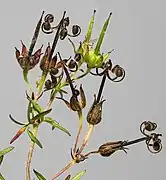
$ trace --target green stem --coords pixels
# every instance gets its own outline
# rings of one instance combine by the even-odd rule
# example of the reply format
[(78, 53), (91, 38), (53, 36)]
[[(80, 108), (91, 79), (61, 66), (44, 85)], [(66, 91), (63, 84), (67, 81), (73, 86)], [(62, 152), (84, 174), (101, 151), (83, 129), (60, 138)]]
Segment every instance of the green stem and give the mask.
[[(31, 142), (30, 149), (29, 149), (27, 162), (26, 165), (26, 180), (31, 180), (30, 175), (30, 168), (32, 157), (34, 150), (35, 144), (32, 140)], [(36, 138), (38, 131), (38, 126), (34, 126), (33, 129), (33, 133)]]
[(30, 84), (28, 78), (28, 71), (27, 70), (23, 70), (23, 74), (24, 80), (26, 83), (30, 91), (33, 92)]
[(45, 82), (48, 72), (44, 71), (42, 72), (42, 76), (39, 82), (38, 95), (37, 93), (36, 100), (40, 95), (42, 91), (43, 87), (43, 86)]

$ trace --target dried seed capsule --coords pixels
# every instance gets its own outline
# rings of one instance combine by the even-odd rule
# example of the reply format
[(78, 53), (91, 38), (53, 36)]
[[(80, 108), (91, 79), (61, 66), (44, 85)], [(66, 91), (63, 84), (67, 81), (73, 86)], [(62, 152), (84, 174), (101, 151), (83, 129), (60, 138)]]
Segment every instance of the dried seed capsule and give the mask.
[(79, 62), (81, 59), (81, 54), (80, 53), (76, 53), (74, 58), (75, 60), (75, 61)]
[(76, 62), (72, 59), (71, 59), (68, 65), (68, 66), (70, 69), (74, 69), (76, 66)]
[(51, 28), (51, 24), (50, 23), (46, 21), (46, 22), (43, 23), (43, 28), (47, 31), (49, 31)]
[(102, 105), (105, 100), (103, 100), (98, 103), (96, 101), (96, 95), (93, 103), (88, 113), (87, 118), (87, 122), (90, 124), (95, 125), (101, 122), (102, 116), (101, 118), (102, 114)]
[(65, 27), (69, 26), (69, 22), (70, 23), (69, 17), (66, 17), (63, 22), (63, 27)]
[(73, 25), (72, 27), (72, 31), (73, 35), (77, 35), (79, 31), (79, 26), (77, 25)]
[(70, 99), (70, 106), (73, 111), (80, 111), (81, 109), (78, 99), (74, 96), (73, 95)]
[(54, 16), (51, 14), (47, 14), (44, 19), (45, 23), (46, 22), (52, 23), (54, 20)]
[(50, 81), (49, 79), (45, 81), (45, 87), (47, 90), (51, 88), (52, 83), (51, 80)]
[(63, 28), (60, 32), (60, 39), (63, 40), (64, 40), (68, 33), (67, 29), (65, 28)]
[(116, 142), (109, 142), (104, 144), (100, 146), (98, 152), (99, 152), (101, 156), (107, 157), (111, 155), (118, 150), (124, 150), (124, 148), (123, 147), (119, 147), (121, 144), (122, 146), (123, 141), (118, 141)]

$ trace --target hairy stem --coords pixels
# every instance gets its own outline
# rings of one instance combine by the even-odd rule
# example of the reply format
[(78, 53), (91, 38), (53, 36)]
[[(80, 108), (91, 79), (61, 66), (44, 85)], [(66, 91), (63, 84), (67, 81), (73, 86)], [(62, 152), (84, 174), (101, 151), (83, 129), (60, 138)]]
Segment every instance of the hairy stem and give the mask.
[[(31, 180), (30, 175), (30, 168), (32, 157), (34, 150), (35, 144), (32, 140), (31, 142), (30, 149), (29, 149), (27, 162), (26, 165), (26, 180)], [(35, 137), (37, 136), (38, 128), (38, 126), (34, 126), (33, 129), (33, 133)]]

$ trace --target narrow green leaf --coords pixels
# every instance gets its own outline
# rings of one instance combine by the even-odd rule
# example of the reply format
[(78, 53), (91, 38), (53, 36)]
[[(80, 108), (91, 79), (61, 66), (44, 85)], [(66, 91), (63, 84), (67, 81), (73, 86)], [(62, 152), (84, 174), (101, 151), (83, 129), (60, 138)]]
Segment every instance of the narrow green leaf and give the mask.
[(23, 123), (19, 122), (12, 117), (10, 113), (9, 117), (13, 122), (19, 125), (26, 125)]
[(43, 148), (41, 143), (40, 142), (28, 128), (27, 130), (28, 134), (31, 140), (35, 143), (41, 148)]
[(46, 122), (50, 124), (55, 128), (57, 128), (66, 133), (67, 133), (70, 137), (71, 135), (67, 129), (63, 127), (58, 123), (51, 118), (49, 117), (45, 117), (44, 120), (44, 122)]
[(5, 179), (0, 172), (0, 180), (5, 180)]
[(46, 178), (42, 175), (40, 174), (42, 173), (37, 172), (34, 168), (33, 170), (38, 179), (39, 180), (46, 180)]
[(39, 113), (41, 113), (43, 110), (41, 106), (36, 102), (37, 101), (32, 100), (28, 95), (27, 98), (32, 104), (35, 110)]
[(98, 41), (95, 48), (94, 52), (97, 56), (100, 52), (100, 48), (104, 38), (105, 34), (106, 31), (111, 17), (112, 13), (110, 13), (109, 16), (105, 22), (101, 31), (100, 36), (99, 35)]
[(97, 10), (94, 10), (93, 15), (89, 23), (88, 31), (85, 37), (84, 43), (88, 43), (90, 40), (93, 28), (94, 24), (94, 19), (96, 11)]
[[(45, 111), (44, 111), (40, 113), (35, 116), (30, 120), (32, 124), (35, 120), (39, 119), (43, 118), (43, 117), (51, 112), (52, 109), (50, 109)], [(41, 119), (43, 120), (45, 119)]]
[(4, 156), (4, 155), (0, 156), (0, 164), (1, 166)]
[(4, 155), (13, 150), (15, 148), (12, 146), (9, 147), (4, 149), (0, 151), (0, 156)]
[(26, 83), (29, 89), (32, 91), (28, 78), (28, 70), (23, 70), (23, 74), (24, 80)]
[(27, 118), (30, 123), (32, 111), (31, 103), (32, 104), (30, 100), (28, 104), (27, 114)]
[(82, 171), (72, 178), (72, 180), (80, 180), (81, 177), (85, 174), (86, 170)]

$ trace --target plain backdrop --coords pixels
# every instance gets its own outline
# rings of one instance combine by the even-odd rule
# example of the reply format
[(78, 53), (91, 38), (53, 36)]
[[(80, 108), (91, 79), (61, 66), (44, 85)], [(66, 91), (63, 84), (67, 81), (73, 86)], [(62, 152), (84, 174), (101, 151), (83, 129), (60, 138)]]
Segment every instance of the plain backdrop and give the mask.
[[(1, 109), (0, 128), (0, 149), (8, 147), (11, 139), (20, 127), (10, 121), (8, 115), (11, 114), (17, 119), (23, 122), (27, 122), (26, 118), (27, 102), (25, 94), (26, 86), (23, 80), (21, 69), (16, 60), (14, 47), (21, 48), (20, 40), (23, 40), (25, 44), (29, 47), (33, 32), (37, 22), (43, 10), (47, 13), (52, 13), (55, 17), (55, 22), (59, 22), (64, 10), (66, 10), (72, 24), (79, 24), (82, 29), (82, 34), (73, 40), (77, 45), (83, 40), (91, 17), (94, 9), (96, 9), (95, 25), (92, 38), (94, 39), (98, 37), (101, 27), (111, 11), (113, 13), (110, 24), (105, 37), (102, 48), (102, 52), (106, 52), (114, 48), (115, 50), (110, 56), (114, 64), (120, 64), (126, 71), (126, 77), (124, 81), (117, 84), (107, 81), (103, 95), (106, 100), (103, 107), (103, 120), (95, 129), (84, 152), (95, 150), (103, 143), (109, 141), (124, 140), (128, 140), (141, 137), (139, 126), (143, 120), (148, 120), (155, 121), (158, 125), (157, 132), (164, 134), (162, 140), (164, 146), (164, 142), (166, 129), (165, 117), (166, 87), (165, 89), (166, 43), (166, 4), (164, 0), (102, 0), (89, 0), (79, 1), (77, 0), (65, 1), (50, 0), (46, 1), (23, 1), (19, 0), (13, 1), (6, 0), (1, 3), (0, 10), (0, 58), (0, 80), (1, 84), (0, 93), (0, 105)], [(58, 179), (64, 179), (69, 172), (73, 176), (84, 169), (88, 170), (82, 179), (90, 180), (94, 179), (99, 180), (136, 180), (145, 179), (147, 180), (166, 179), (165, 166), (166, 168), (166, 149), (163, 147), (162, 153), (154, 155), (148, 152), (144, 142), (131, 147), (127, 155), (122, 151), (116, 153), (109, 158), (104, 158), (98, 155), (92, 157), (88, 160), (75, 166)], [(43, 174), (49, 180), (70, 161), (70, 148), (72, 148), (77, 131), (78, 123), (76, 114), (68, 110), (62, 102), (57, 101), (53, 105), (52, 117), (58, 121), (71, 132), (72, 137), (67, 136), (66, 134), (58, 130), (52, 131), (50, 126), (46, 124), (40, 126), (38, 137), (44, 147), (43, 150), (36, 146), (32, 162), (32, 167)], [(5, 157), (0, 171), (6, 178), (6, 180), (21, 180), (25, 179), (25, 166), (29, 144), (29, 138), (25, 133), (14, 143), (15, 149)], [(88, 103), (87, 108), (83, 111), (85, 116), (93, 100), (93, 94), (97, 93), (101, 78), (89, 76), (81, 80), (78, 84), (82, 83), (85, 90)], [(57, 51), (61, 52), (63, 57), (68, 57), (73, 54), (73, 50), (69, 42), (67, 40), (59, 42)], [(37, 50), (43, 43), (45, 48), (48, 42), (52, 42), (53, 35), (46, 35), (41, 33), (40, 38), (35, 48)], [(41, 75), (37, 67), (29, 75), (30, 81), (35, 84), (35, 80)], [(43, 107), (47, 104), (47, 94), (41, 103)], [(87, 129), (87, 125), (85, 120), (82, 138)], [(32, 173), (32, 179), (36, 176)]]

